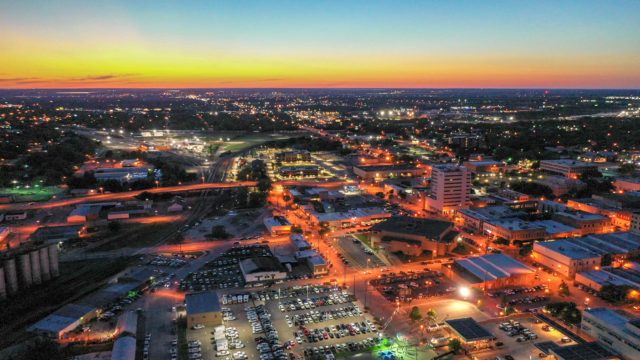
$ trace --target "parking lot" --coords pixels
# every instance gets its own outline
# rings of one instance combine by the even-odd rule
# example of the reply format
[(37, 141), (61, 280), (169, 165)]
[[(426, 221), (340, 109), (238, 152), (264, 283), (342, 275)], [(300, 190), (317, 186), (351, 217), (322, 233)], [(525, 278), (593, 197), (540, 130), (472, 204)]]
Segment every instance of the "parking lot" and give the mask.
[(380, 278), (371, 281), (372, 286), (388, 300), (393, 301), (410, 302), (414, 299), (419, 299), (448, 294), (456, 290), (455, 284), (445, 277), (440, 271), (428, 270), (417, 272), (403, 272), (397, 273), (391, 272), (382, 274)]
[(337, 243), (340, 250), (338, 255), (344, 264), (351, 266), (365, 269), (370, 268), (384, 267), (385, 263), (381, 260), (367, 247), (359, 240), (351, 236), (346, 236), (338, 239)]
[(263, 256), (271, 256), (272, 254), (268, 246), (257, 244), (245, 246), (237, 246), (224, 252), (222, 255), (208, 263), (199, 270), (191, 273), (179, 283), (179, 289), (183, 291), (202, 291), (214, 289), (221, 289), (243, 287), (245, 283), (238, 264), (240, 260), (252, 257)]
[(346, 355), (369, 350), (378, 340), (379, 327), (368, 314), (364, 314), (351, 295), (338, 288), (322, 285), (311, 286), (283, 287), (266, 290), (246, 292), (240, 291), (232, 291), (221, 295), (221, 300), (226, 299), (226, 304), (222, 303), (225, 319), (227, 342), (238, 341), (242, 344), (242, 348), (217, 351), (215, 347), (213, 328), (207, 327), (203, 329), (187, 329), (187, 336), (190, 341), (197, 340), (202, 344), (198, 347), (201, 357), (207, 359), (218, 358), (227, 360), (258, 359), (262, 360), (323, 359), (329, 353)]
[(513, 307), (521, 312), (526, 312), (528, 311), (535, 312), (549, 302), (550, 297), (546, 295), (547, 286), (543, 284), (530, 287), (517, 287), (496, 291), (488, 292), (487, 296), (500, 299), (504, 301), (504, 305)]
[(494, 319), (481, 324), (497, 337), (496, 343), (496, 349), (490, 355), (481, 353), (478, 355), (480, 359), (495, 360), (496, 356), (502, 356), (509, 355), (516, 359), (545, 358), (546, 356), (542, 350), (535, 345), (547, 342), (552, 342), (562, 346), (576, 344), (567, 338), (560, 332), (539, 319), (534, 315), (518, 316), (512, 320), (498, 319)]

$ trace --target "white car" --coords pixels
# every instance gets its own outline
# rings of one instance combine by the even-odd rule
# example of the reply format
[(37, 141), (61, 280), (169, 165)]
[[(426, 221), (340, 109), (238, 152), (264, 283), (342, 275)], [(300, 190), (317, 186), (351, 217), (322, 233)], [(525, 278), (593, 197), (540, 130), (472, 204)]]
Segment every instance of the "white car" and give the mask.
[(206, 328), (205, 327), (205, 326), (201, 324), (195, 324), (195, 326), (194, 324), (192, 328), (195, 330), (202, 329)]
[(221, 350), (223, 351), (218, 351), (216, 354), (217, 357), (220, 357), (229, 355), (229, 351), (225, 350)]

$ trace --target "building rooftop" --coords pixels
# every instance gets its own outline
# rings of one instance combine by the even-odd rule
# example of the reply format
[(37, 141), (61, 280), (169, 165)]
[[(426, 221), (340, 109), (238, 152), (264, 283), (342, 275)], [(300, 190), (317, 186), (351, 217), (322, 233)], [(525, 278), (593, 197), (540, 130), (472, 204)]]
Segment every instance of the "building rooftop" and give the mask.
[(625, 328), (626, 323), (633, 319), (620, 312), (612, 310), (613, 309), (602, 307), (598, 308), (591, 308), (582, 311), (588, 313), (592, 317), (598, 319), (601, 323), (605, 323), (608, 327), (615, 328), (621, 330)]
[(543, 242), (538, 242), (534, 245), (548, 249), (557, 253), (559, 253), (571, 259), (576, 260), (595, 258), (601, 255), (586, 248), (578, 245), (571, 241), (562, 239), (564, 240), (559, 240)]
[(541, 164), (547, 163), (548, 164), (552, 164), (564, 166), (574, 167), (578, 167), (591, 166), (595, 167), (597, 165), (595, 165), (585, 162), (577, 160), (565, 159), (557, 159), (553, 160), (541, 160)]
[(195, 314), (199, 314), (213, 312), (220, 312), (221, 308), (217, 294), (215, 291), (203, 291), (205, 292), (190, 293), (185, 296), (186, 310), (188, 315)]
[(561, 223), (553, 220), (542, 220), (538, 221), (534, 221), (530, 223), (534, 226), (541, 226), (545, 228), (546, 233), (551, 235), (563, 233), (573, 232), (577, 232), (578, 229)]
[(31, 331), (43, 331), (57, 333), (65, 329), (79, 319), (96, 310), (96, 308), (90, 306), (71, 303), (64, 306), (33, 325), (28, 329)]
[(501, 219), (513, 217), (523, 214), (522, 212), (516, 211), (511, 208), (507, 206), (501, 205), (494, 206), (490, 206), (482, 208), (474, 208), (462, 209), (458, 211), (471, 217), (485, 221), (488, 221), (496, 219)]
[(555, 346), (548, 349), (560, 360), (603, 360), (618, 359), (620, 358), (596, 342), (591, 342), (589, 343), (578, 344), (567, 346)]
[(536, 271), (527, 265), (504, 254), (488, 254), (488, 255), (472, 257), (463, 259), (455, 260), (455, 264), (461, 267), (476, 277), (480, 282), (485, 281), (491, 281), (503, 278), (507, 278), (514, 275), (530, 274)]
[(360, 165), (354, 166), (360, 169), (366, 171), (404, 171), (415, 170), (419, 169), (414, 165), (410, 164), (390, 164), (386, 165)]
[(453, 223), (446, 221), (435, 220), (419, 218), (415, 218), (406, 216), (393, 216), (385, 221), (374, 225), (372, 228), (373, 231), (386, 231), (390, 232), (411, 234), (412, 235), (425, 236), (432, 239), (438, 239), (453, 226)]
[(261, 272), (283, 272), (286, 270), (282, 264), (274, 257), (256, 257), (252, 258), (246, 259), (240, 261), (240, 266), (244, 274), (249, 274)]
[(468, 318), (463, 318), (447, 320), (445, 321), (449, 326), (453, 330), (461, 337), (463, 338), (465, 342), (469, 342), (483, 340), (490, 340), (495, 338), (495, 335), (490, 332), (486, 329), (480, 325), (471, 317), (466, 317)]
[(390, 217), (391, 215), (386, 212), (383, 208), (377, 207), (372, 207), (368, 208), (362, 208), (354, 209), (344, 212), (322, 213), (317, 213), (316, 216), (317, 220), (320, 222), (326, 221), (327, 222), (362, 218), (373, 216), (382, 215), (387, 215)]

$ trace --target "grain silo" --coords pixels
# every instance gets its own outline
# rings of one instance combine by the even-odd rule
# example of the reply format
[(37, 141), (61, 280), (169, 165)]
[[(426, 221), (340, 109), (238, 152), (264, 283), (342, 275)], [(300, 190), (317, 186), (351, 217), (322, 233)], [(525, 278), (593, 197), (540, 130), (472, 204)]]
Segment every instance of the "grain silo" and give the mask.
[(7, 292), (6, 285), (5, 281), (4, 268), (0, 267), (0, 299), (3, 299), (7, 297)]
[(58, 250), (57, 245), (53, 244), (48, 247), (49, 259), (50, 269), (50, 273), (52, 278), (59, 276), (59, 271)]
[(33, 283), (34, 284), (41, 284), (42, 282), (41, 270), (40, 267), (39, 252), (38, 250), (34, 250), (29, 253), (30, 258), (31, 262), (31, 272)]
[(32, 278), (31, 266), (31, 262), (30, 257), (28, 253), (24, 253), (17, 256), (18, 262), (19, 275), (19, 279), (21, 286), (25, 288), (31, 286), (33, 281)]
[(15, 258), (11, 258), (6, 260), (4, 264), (5, 275), (7, 290), (7, 294), (13, 294), (17, 292), (19, 287), (18, 284), (18, 279), (17, 275)]
[(51, 279), (50, 270), (50, 265), (48, 251), (47, 247), (42, 247), (36, 251), (39, 251), (40, 265), (42, 280), (43, 281), (45, 282)]

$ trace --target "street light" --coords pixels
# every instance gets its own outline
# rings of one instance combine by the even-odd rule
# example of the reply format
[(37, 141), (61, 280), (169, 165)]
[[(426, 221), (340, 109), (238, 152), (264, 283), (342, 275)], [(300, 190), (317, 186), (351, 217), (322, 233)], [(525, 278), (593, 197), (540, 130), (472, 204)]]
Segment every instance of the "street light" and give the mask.
[(465, 299), (467, 299), (471, 294), (471, 292), (469, 288), (467, 287), (460, 287), (459, 290), (459, 294)]

